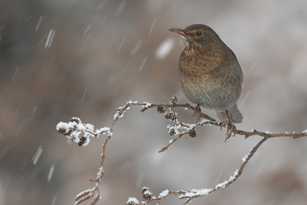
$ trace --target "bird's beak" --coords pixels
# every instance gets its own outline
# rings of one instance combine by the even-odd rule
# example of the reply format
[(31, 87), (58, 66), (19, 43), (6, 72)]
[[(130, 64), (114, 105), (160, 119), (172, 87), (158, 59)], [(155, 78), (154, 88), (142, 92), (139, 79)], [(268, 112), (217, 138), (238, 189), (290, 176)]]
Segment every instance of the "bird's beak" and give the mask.
[(175, 28), (169, 28), (168, 30), (172, 32), (181, 36), (186, 37), (186, 35), (183, 31), (183, 29)]

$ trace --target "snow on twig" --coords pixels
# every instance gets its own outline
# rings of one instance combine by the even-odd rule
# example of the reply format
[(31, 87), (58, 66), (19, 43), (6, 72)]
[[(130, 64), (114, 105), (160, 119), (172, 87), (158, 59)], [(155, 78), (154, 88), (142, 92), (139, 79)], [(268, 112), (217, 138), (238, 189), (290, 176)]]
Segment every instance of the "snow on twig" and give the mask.
[[(123, 106), (117, 108), (111, 126), (100, 128), (95, 130), (94, 125), (82, 123), (81, 119), (76, 117), (72, 118), (69, 122), (59, 122), (56, 127), (57, 131), (65, 136), (72, 141), (76, 143), (80, 146), (86, 146), (90, 141), (90, 137), (99, 138), (102, 134), (107, 136), (102, 146), (103, 149), (100, 167), (96, 175), (96, 179), (91, 181), (95, 183), (94, 187), (79, 193), (76, 197), (75, 205), (76, 205), (95, 197), (91, 204), (96, 204), (101, 197), (99, 189), (102, 177), (104, 173), (103, 165), (104, 163), (106, 146), (113, 134), (114, 127), (117, 121), (124, 116), (125, 112), (130, 109), (131, 106), (142, 106), (141, 113), (151, 108), (157, 108), (158, 112), (163, 114), (166, 119), (170, 120), (172, 124), (167, 125), (169, 135), (176, 137), (169, 141), (169, 145), (161, 148), (160, 152), (166, 151), (166, 150), (183, 136), (188, 135), (191, 137), (196, 137), (196, 128), (203, 126), (215, 126), (221, 128), (228, 128), (230, 124), (217, 121), (209, 116), (200, 111), (199, 116), (204, 119), (195, 124), (191, 124), (183, 122), (179, 119), (178, 115), (174, 110), (174, 108), (180, 108), (189, 109), (195, 112), (196, 108), (188, 104), (177, 104), (177, 97), (172, 97), (169, 103), (156, 104), (145, 102), (129, 101)], [(238, 179), (241, 175), (245, 166), (249, 161), (261, 145), (268, 139), (278, 137), (291, 137), (295, 139), (307, 136), (307, 130), (305, 130), (301, 133), (290, 132), (280, 133), (273, 133), (268, 131), (262, 132), (255, 130), (255, 129), (251, 131), (237, 130), (234, 125), (232, 130), (229, 131), (236, 135), (241, 135), (247, 138), (256, 135), (263, 137), (250, 151), (242, 159), (242, 163), (241, 165), (228, 180), (217, 184), (214, 188), (192, 189), (188, 191), (181, 190), (179, 191), (172, 191), (167, 189), (163, 191), (156, 197), (151, 193), (147, 187), (142, 188), (143, 197), (146, 201), (141, 201), (131, 196), (126, 203), (128, 205), (145, 205), (153, 201), (158, 201), (158, 205), (161, 205), (162, 200), (172, 195), (179, 195), (179, 199), (185, 199), (184, 204), (190, 203), (193, 199), (210, 194), (220, 189), (226, 188)]]

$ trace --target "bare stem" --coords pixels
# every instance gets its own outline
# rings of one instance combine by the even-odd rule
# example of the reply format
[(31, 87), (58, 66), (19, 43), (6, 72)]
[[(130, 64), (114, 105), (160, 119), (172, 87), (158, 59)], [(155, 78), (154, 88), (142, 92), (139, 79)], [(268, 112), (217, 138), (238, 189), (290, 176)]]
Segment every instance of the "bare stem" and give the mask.
[[(147, 194), (152, 192), (146, 192), (147, 195), (142, 195), (148, 201), (136, 203), (133, 201), (128, 201), (127, 204), (132, 205), (145, 205), (156, 200), (161, 205), (163, 200), (164, 199), (172, 195), (179, 195), (179, 199), (185, 199), (184, 205), (190, 202), (194, 199), (210, 194), (220, 189), (226, 188), (238, 179), (241, 175), (246, 165), (263, 143), (270, 138), (281, 137), (290, 137), (295, 139), (307, 136), (307, 131), (300, 133), (279, 133), (263, 132), (255, 130), (255, 129), (251, 131), (237, 130), (233, 124), (231, 129), (229, 129), (230, 125), (229, 123), (220, 122), (198, 110), (198, 118), (200, 116), (206, 120), (201, 121), (195, 124), (188, 124), (181, 121), (173, 108), (187, 108), (195, 112), (197, 108), (187, 103), (185, 104), (177, 104), (177, 97), (172, 97), (169, 103), (155, 104), (143, 102), (143, 103), (129, 101), (122, 107), (118, 107), (110, 128), (106, 127), (95, 131), (91, 125), (87, 124), (83, 124), (79, 118), (74, 118), (68, 123), (59, 123), (56, 128), (59, 132), (73, 141), (77, 142), (81, 146), (83, 146), (86, 139), (90, 137), (98, 137), (103, 134), (108, 134), (102, 146), (102, 156), (99, 170), (96, 176), (96, 179), (91, 181), (95, 182), (95, 186), (91, 189), (86, 190), (77, 195), (75, 204), (80, 204), (94, 197), (94, 199), (91, 204), (93, 205), (97, 203), (100, 198), (100, 193), (99, 188), (104, 171), (103, 167), (106, 154), (106, 147), (113, 134), (113, 132), (116, 122), (123, 117), (125, 112), (130, 109), (131, 106), (142, 106), (141, 113), (151, 108), (157, 107), (159, 112), (163, 113), (167, 110), (172, 113), (171, 121), (175, 123), (174, 125), (169, 125), (168, 128), (172, 130), (171, 135), (177, 135), (177, 137), (171, 140), (168, 145), (162, 148), (159, 152), (164, 152), (179, 139), (188, 134), (192, 137), (196, 137), (196, 129), (201, 126), (214, 126), (222, 128), (227, 128), (230, 132), (227, 136), (236, 135), (242, 135), (246, 138), (257, 135), (263, 137), (244, 158), (244, 159), (239, 169), (234, 172), (234, 175), (224, 182), (217, 184), (214, 188), (184, 191), (183, 190), (177, 191), (166, 190), (160, 193), (158, 197), (149, 195)], [(84, 133), (83, 137), (77, 138), (82, 133)]]

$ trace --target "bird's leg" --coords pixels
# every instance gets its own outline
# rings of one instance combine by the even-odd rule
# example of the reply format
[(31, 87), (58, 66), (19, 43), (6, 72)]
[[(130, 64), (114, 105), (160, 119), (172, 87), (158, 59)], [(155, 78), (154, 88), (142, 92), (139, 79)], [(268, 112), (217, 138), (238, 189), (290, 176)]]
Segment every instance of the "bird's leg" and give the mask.
[(232, 133), (235, 134), (232, 136), (235, 136), (237, 132), (236, 126), (231, 122), (228, 111), (226, 110), (225, 112), (227, 116), (229, 122), (227, 127), (227, 131), (225, 141), (225, 143), (227, 139), (230, 138)]
[(201, 116), (201, 109), (199, 105), (198, 104), (195, 108), (193, 116), (196, 116), (197, 123), (200, 122)]

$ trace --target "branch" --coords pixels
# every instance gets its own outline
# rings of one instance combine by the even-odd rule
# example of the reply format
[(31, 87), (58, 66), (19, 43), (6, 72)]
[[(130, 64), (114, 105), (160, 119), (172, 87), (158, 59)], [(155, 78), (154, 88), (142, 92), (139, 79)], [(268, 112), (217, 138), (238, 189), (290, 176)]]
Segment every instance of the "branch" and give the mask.
[[(154, 104), (146, 102), (140, 103), (136, 101), (129, 101), (124, 106), (117, 108), (112, 123), (110, 127), (105, 127), (95, 130), (93, 124), (86, 124), (82, 123), (81, 119), (74, 117), (68, 123), (60, 122), (56, 127), (57, 131), (76, 143), (80, 146), (84, 146), (88, 145), (90, 141), (90, 137), (98, 138), (102, 135), (108, 135), (102, 145), (102, 156), (99, 170), (96, 175), (96, 179), (91, 181), (95, 183), (93, 188), (85, 190), (77, 195), (75, 201), (75, 205), (79, 204), (94, 197), (92, 205), (96, 204), (101, 197), (99, 189), (104, 171), (103, 166), (106, 154), (106, 147), (113, 134), (114, 127), (118, 120), (123, 117), (125, 112), (130, 109), (131, 106), (142, 106), (141, 112), (144, 112), (149, 109), (156, 108), (158, 112), (164, 114), (164, 117), (173, 123), (167, 126), (169, 134), (172, 136), (178, 136), (169, 141), (169, 144), (161, 148), (159, 152), (163, 152), (185, 135), (192, 137), (196, 137), (196, 129), (201, 126), (216, 126), (221, 128), (227, 128), (226, 139), (227, 139), (232, 135), (241, 135), (247, 138), (256, 135), (263, 137), (250, 152), (243, 157), (243, 161), (241, 165), (228, 180), (218, 184), (213, 188), (205, 189), (194, 189), (187, 191), (182, 190), (178, 191), (165, 190), (160, 193), (158, 197), (153, 196), (147, 187), (144, 187), (142, 191), (143, 197), (146, 201), (139, 202), (136, 198), (130, 197), (126, 203), (128, 205), (145, 205), (157, 200), (159, 205), (161, 204), (163, 199), (173, 195), (179, 195), (179, 199), (185, 199), (184, 205), (190, 202), (194, 199), (210, 194), (220, 189), (226, 188), (238, 179), (241, 175), (245, 166), (261, 145), (268, 139), (278, 137), (291, 137), (294, 139), (307, 136), (307, 129), (301, 133), (281, 133), (261, 132), (254, 129), (251, 131), (237, 130), (234, 125), (224, 122), (220, 122), (200, 111), (199, 107), (194, 107), (189, 104), (177, 104), (177, 97), (172, 97), (169, 103)], [(174, 110), (174, 108), (180, 108), (189, 109), (197, 113), (197, 119), (200, 116), (205, 119), (194, 124), (185, 123), (180, 120), (177, 113)]]

